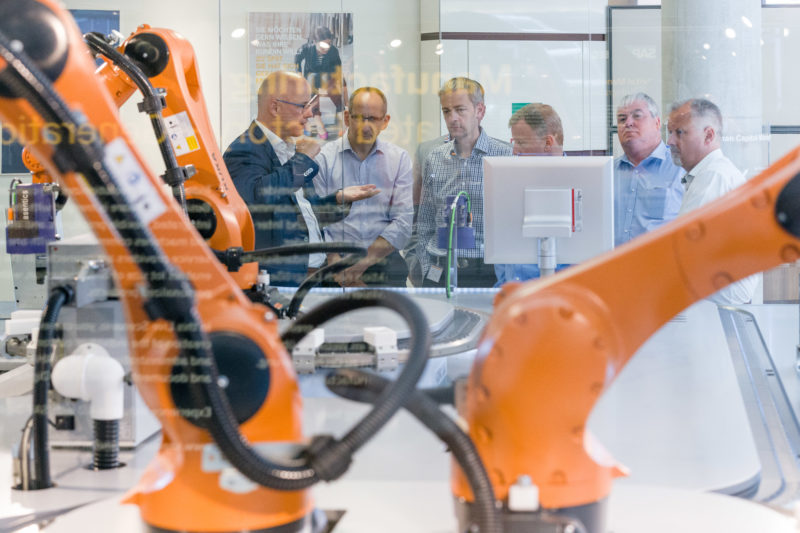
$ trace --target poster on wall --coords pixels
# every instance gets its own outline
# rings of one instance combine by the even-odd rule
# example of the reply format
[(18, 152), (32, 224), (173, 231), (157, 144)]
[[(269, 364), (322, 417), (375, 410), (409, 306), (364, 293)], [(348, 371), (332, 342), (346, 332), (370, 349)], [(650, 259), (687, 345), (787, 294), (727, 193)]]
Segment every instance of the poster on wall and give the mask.
[(248, 14), (249, 46), (249, 67), (251, 115), (256, 117), (258, 88), (269, 73), (280, 70), (300, 72), (309, 81), (313, 95), (319, 95), (312, 110), (312, 118), (308, 120), (306, 134), (324, 140), (337, 138), (343, 129), (342, 114), (348, 98), (348, 87), (352, 85), (353, 73), (353, 36), (352, 13), (276, 13), (254, 12)]
[[(109, 35), (113, 29), (119, 31), (120, 27), (119, 16), (119, 10), (96, 10), (74, 9), (69, 11), (74, 18), (82, 34), (90, 32), (98, 32), (104, 35)], [(0, 173), (7, 174), (29, 174), (22, 161), (22, 154), (23, 146), (18, 142), (15, 134), (3, 126), (2, 131), (2, 149), (0, 155)], [(98, 64), (103, 61), (98, 59)]]

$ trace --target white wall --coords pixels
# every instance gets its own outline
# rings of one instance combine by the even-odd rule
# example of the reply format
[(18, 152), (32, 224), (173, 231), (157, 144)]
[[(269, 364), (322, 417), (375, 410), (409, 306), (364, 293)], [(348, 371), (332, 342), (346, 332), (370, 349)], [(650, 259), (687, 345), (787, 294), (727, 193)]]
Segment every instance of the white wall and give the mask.
[[(487, 112), (482, 125), (489, 135), (508, 141), (511, 133), (507, 125), (513, 103), (543, 102), (552, 105), (562, 119), (565, 137), (565, 150), (606, 150), (606, 44), (602, 41), (446, 40), (441, 58), (441, 76), (444, 81), (452, 76), (466, 75), (480, 82), (486, 91)], [(441, 28), (443, 32), (597, 34), (605, 34), (605, 0), (581, 0), (518, 2), (507, 0), (488, 2), (473, 0), (441, 0)], [(432, 98), (424, 105), (430, 109), (436, 105), (436, 98)], [(442, 121), (441, 132), (446, 131)]]
[(516, 0), (441, 0), (441, 10), (442, 31), (453, 32), (501, 32), (505, 33), (522, 32), (574, 33), (604, 33), (606, 0), (559, 0), (555, 1), (537, 0), (520, 1)]

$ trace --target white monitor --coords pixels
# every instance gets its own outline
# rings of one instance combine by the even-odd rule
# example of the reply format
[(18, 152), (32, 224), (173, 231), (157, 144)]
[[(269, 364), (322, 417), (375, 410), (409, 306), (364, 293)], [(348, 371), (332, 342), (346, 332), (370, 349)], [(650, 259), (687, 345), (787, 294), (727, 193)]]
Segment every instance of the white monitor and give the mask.
[[(530, 157), (484, 157), (484, 223), (485, 239), (484, 262), (489, 263), (520, 264), (536, 264), (538, 260), (538, 237), (556, 236), (556, 262), (563, 264), (575, 264), (612, 249), (614, 244), (614, 226), (613, 159), (609, 156), (585, 156), (563, 157), (534, 156)], [(562, 205), (578, 207), (571, 212), (561, 209)], [(581, 200), (569, 202), (579, 196)]]

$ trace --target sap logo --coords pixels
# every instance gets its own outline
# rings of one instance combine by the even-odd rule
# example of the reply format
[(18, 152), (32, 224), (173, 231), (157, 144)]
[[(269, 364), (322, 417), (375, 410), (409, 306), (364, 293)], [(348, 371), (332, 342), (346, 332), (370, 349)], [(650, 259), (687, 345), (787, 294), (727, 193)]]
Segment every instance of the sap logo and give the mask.
[(637, 48), (633, 48), (631, 51), (632, 54), (639, 59), (656, 59), (656, 51), (655, 47), (639, 47)]

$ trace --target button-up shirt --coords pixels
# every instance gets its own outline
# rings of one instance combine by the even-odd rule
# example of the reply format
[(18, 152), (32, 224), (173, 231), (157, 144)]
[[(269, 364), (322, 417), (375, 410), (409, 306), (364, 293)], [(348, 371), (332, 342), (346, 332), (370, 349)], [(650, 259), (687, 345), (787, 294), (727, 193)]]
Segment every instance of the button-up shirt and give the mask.
[[(679, 214), (683, 215), (714, 200), (746, 182), (743, 175), (728, 158), (724, 156), (719, 148), (710, 153), (688, 172), (684, 179), (686, 190)], [(708, 297), (707, 299), (720, 305), (740, 305), (751, 301), (759, 280), (759, 273), (733, 283)]]
[[(304, 220), (308, 229), (309, 234), (308, 239), (310, 243), (322, 242), (322, 236), (319, 225), (311, 205), (304, 195), (302, 187), (294, 193), (296, 198)], [(266, 136), (281, 164), (284, 165), (295, 153), (296, 149), (294, 143), (287, 143), (270, 130), (267, 126), (260, 122), (256, 121)], [(325, 261), (325, 254), (311, 254), (309, 257), (309, 267), (316, 268), (320, 267)]]
[(419, 240), (417, 247), (417, 254), (424, 277), (427, 273), (433, 256), (445, 256), (447, 251), (438, 248), (436, 231), (439, 225), (444, 225), (443, 211), (447, 195), (454, 196), (463, 190), (470, 196), (475, 234), (475, 249), (457, 249), (458, 257), (483, 258), (484, 247), (483, 200), (483, 168), (482, 157), (487, 156), (512, 156), (512, 148), (508, 143), (489, 137), (481, 127), (479, 137), (469, 157), (461, 158), (456, 151), (454, 139), (432, 150), (422, 165), (422, 187), (417, 229)]
[(742, 184), (746, 181), (743, 175), (728, 158), (723, 155), (721, 149), (716, 149), (704, 157), (685, 177), (686, 190), (680, 210), (680, 214), (684, 214), (718, 198)]
[(396, 249), (402, 249), (410, 238), (413, 220), (412, 187), (412, 164), (408, 152), (398, 146), (377, 139), (367, 157), (362, 161), (352, 148), (346, 135), (342, 141), (331, 142), (325, 145), (316, 159), (320, 167), (319, 173), (313, 180), (315, 189), (320, 196), (330, 195), (345, 187), (370, 184), (376, 185), (380, 193), (370, 198), (352, 203), (348, 216), (343, 221), (326, 226), (324, 232), (326, 240), (354, 242), (368, 248), (378, 237), (382, 237)]
[(626, 155), (615, 160), (615, 246), (622, 244), (637, 236), (654, 229), (675, 218), (681, 206), (684, 190), (681, 180), (685, 170), (673, 163), (667, 146), (662, 142), (651, 153), (635, 167)]

